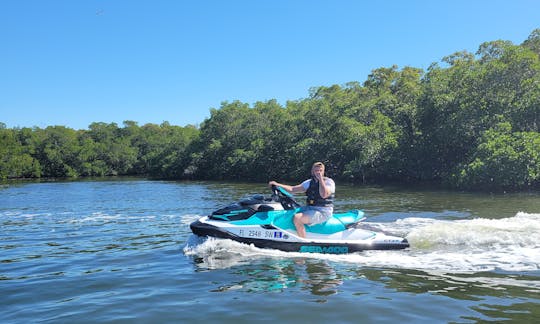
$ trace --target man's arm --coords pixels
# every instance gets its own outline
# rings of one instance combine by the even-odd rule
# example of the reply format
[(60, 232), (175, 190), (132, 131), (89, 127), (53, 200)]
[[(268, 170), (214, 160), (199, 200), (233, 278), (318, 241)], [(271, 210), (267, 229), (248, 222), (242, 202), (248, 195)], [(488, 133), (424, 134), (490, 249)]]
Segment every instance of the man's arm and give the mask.
[(270, 188), (273, 185), (281, 187), (290, 193), (298, 193), (305, 192), (305, 190), (302, 185), (303, 184), (294, 185), (294, 186), (282, 184), (275, 181), (270, 181), (269, 184)]

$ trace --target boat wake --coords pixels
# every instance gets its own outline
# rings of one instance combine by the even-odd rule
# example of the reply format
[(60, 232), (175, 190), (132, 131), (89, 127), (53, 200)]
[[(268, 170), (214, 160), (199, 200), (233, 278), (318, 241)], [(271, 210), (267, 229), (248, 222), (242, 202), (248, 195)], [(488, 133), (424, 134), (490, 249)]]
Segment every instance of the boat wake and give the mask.
[(258, 248), (229, 240), (217, 239), (208, 239), (204, 240), (192, 235), (184, 247), (184, 254), (196, 256), (209, 269), (229, 267), (251, 261), (255, 258), (286, 258), (295, 257), (324, 259), (331, 261), (352, 263), (367, 267), (399, 268), (454, 273), (468, 273), (494, 270), (516, 272), (540, 270), (540, 215), (520, 212), (513, 217), (497, 219), (480, 218), (464, 220), (441, 220), (425, 218), (407, 218), (388, 223), (369, 222), (369, 227), (392, 234), (406, 237), (411, 245), (410, 249), (395, 251), (367, 251), (344, 255), (313, 254), (286, 252)]

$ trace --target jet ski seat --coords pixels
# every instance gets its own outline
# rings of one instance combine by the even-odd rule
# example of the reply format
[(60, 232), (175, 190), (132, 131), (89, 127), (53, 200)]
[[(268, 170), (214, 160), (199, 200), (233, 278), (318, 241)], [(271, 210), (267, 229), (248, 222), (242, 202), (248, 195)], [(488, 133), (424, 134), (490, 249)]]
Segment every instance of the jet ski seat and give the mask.
[(365, 219), (363, 212), (359, 210), (352, 210), (345, 213), (334, 214), (330, 219), (323, 223), (306, 226), (306, 231), (309, 232), (323, 234), (332, 234), (346, 229), (352, 227), (364, 219)]
[(311, 225), (306, 226), (306, 232), (316, 233), (323, 234), (332, 234), (341, 231), (345, 231), (346, 227), (339, 219), (334, 216), (333, 216), (323, 223)]

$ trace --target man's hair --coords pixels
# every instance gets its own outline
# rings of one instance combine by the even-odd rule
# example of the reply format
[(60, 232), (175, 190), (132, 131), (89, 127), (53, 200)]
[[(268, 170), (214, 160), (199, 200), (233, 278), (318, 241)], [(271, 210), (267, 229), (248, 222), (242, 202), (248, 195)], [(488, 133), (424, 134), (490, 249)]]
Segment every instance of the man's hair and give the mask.
[(325, 168), (325, 165), (321, 162), (315, 162), (312, 166), (312, 168), (319, 166)]

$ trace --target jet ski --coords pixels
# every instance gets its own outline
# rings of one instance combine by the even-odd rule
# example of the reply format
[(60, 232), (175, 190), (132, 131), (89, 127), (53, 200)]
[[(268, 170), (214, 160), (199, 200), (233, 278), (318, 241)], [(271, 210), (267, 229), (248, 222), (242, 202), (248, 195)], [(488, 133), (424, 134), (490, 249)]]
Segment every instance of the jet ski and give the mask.
[(266, 196), (259, 194), (248, 197), (217, 210), (205, 216), (190, 224), (190, 228), (195, 235), (229, 239), (261, 248), (268, 248), (291, 252), (342, 254), (351, 253), (367, 250), (391, 250), (404, 249), (410, 247), (407, 239), (361, 228), (361, 222), (366, 219), (362, 210), (353, 210), (343, 213), (335, 213), (330, 219), (323, 223), (306, 226), (306, 238), (299, 237), (294, 226), (293, 217), (299, 210), (300, 206), (291, 194), (279, 186), (272, 186), (272, 196)]

